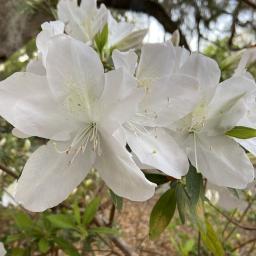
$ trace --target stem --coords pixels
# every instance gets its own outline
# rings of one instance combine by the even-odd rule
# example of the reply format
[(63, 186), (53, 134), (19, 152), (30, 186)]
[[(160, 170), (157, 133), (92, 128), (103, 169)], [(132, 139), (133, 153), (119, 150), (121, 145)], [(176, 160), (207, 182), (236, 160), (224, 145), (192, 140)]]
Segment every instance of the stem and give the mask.
[(0, 169), (7, 174), (15, 179), (18, 179), (19, 177), (19, 175), (18, 175), (14, 172), (5, 166), (1, 164), (0, 165)]
[(114, 204), (113, 203), (110, 211), (108, 226), (111, 227), (112, 227), (115, 215), (115, 210), (116, 208)]

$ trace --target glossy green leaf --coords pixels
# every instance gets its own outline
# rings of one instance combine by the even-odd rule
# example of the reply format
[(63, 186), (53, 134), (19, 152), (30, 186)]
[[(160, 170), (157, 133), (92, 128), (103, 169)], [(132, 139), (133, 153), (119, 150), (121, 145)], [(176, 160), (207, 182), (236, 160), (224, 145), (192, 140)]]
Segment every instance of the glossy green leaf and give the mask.
[(101, 198), (97, 197), (95, 198), (86, 206), (83, 217), (82, 218), (82, 223), (86, 226), (91, 223), (91, 222), (95, 216), (100, 205), (100, 199)]
[(251, 128), (247, 127), (239, 126), (237, 126), (232, 129), (226, 132), (226, 135), (237, 138), (242, 139), (247, 139), (251, 138), (256, 137), (256, 129)]
[(170, 222), (174, 214), (176, 206), (176, 195), (175, 190), (176, 189), (172, 188), (166, 192), (162, 195), (155, 205), (151, 213), (150, 218), (149, 229), (150, 227), (149, 235), (151, 239), (154, 239), (160, 236), (160, 235), (168, 225)]
[(203, 190), (203, 179), (201, 174), (199, 173), (197, 173), (196, 169), (192, 166), (191, 165), (188, 173), (186, 176), (186, 186), (190, 199), (192, 206), (195, 207), (198, 201)]
[(169, 182), (171, 181), (167, 178), (168, 177), (160, 174), (149, 173), (145, 173), (146, 178), (150, 181), (158, 185), (161, 185)]
[(74, 219), (71, 215), (61, 214), (50, 214), (52, 215), (48, 215), (47, 218), (51, 223), (54, 227), (64, 229), (75, 229), (76, 227)]
[(183, 225), (185, 222), (185, 214), (186, 208), (187, 196), (185, 192), (182, 184), (180, 183), (178, 183), (176, 187), (176, 195), (177, 207), (179, 214), (180, 219)]

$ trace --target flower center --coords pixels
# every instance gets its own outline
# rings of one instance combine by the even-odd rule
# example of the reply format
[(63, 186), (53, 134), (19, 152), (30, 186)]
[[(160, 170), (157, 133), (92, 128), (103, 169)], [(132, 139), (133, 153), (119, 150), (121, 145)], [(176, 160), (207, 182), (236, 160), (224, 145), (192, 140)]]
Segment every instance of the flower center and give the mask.
[(98, 154), (99, 155), (101, 154), (100, 141), (100, 137), (98, 132), (96, 123), (94, 122), (90, 122), (86, 127), (86, 128), (81, 129), (75, 136), (72, 141), (70, 145), (63, 151), (58, 150), (59, 154), (60, 153), (72, 154), (73, 156), (70, 162), (70, 165), (80, 153), (84, 153), (88, 145), (92, 145), (92, 150)]
[(190, 119), (191, 117), (189, 129), (189, 133), (190, 132), (196, 133), (200, 131), (205, 125), (206, 117), (206, 109), (204, 105), (202, 104), (197, 107), (196, 108), (192, 113)]

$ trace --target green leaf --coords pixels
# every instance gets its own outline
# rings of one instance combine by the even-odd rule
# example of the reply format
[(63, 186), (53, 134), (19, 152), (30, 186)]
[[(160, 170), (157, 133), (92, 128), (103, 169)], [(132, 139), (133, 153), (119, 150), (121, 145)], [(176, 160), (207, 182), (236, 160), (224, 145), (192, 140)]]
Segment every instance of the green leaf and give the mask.
[(75, 221), (79, 224), (81, 224), (81, 218), (80, 209), (77, 203), (74, 203), (73, 206), (73, 210)]
[(202, 240), (207, 249), (212, 252), (214, 256), (223, 256), (225, 255), (224, 250), (220, 241), (216, 233), (210, 223), (206, 220), (205, 223), (205, 230), (201, 227), (199, 227), (199, 228), (201, 235)]
[(105, 227), (96, 227), (94, 228), (90, 228), (89, 232), (92, 234), (96, 234), (95, 233), (99, 234), (114, 235), (118, 235), (118, 230), (114, 229), (115, 228)]
[(38, 245), (39, 250), (41, 253), (45, 253), (48, 252), (48, 251), (50, 247), (49, 242), (45, 239), (43, 238), (39, 240)]
[(191, 165), (188, 173), (186, 177), (186, 186), (188, 193), (190, 197), (190, 201), (191, 201), (193, 207), (195, 207), (203, 190), (203, 179), (201, 174), (199, 173), (197, 173), (196, 169), (192, 166)]
[(251, 128), (247, 127), (239, 126), (237, 126), (232, 129), (226, 132), (226, 135), (237, 138), (242, 139), (247, 139), (251, 138), (256, 137), (256, 129)]
[(179, 214), (180, 219), (183, 225), (185, 222), (185, 215), (187, 196), (185, 192), (182, 184), (180, 183), (178, 183), (176, 187), (176, 195), (177, 207)]
[(91, 223), (91, 222), (95, 216), (100, 205), (100, 199), (101, 198), (97, 197), (95, 198), (89, 203), (85, 209), (84, 214), (82, 220), (83, 224), (86, 226)]
[(123, 198), (117, 195), (111, 190), (110, 189), (110, 194), (112, 201), (115, 206), (117, 210), (121, 211), (123, 206)]
[(174, 214), (176, 206), (176, 199), (175, 190), (176, 189), (172, 188), (166, 192), (162, 195), (155, 205), (151, 213), (149, 226), (150, 230), (149, 233), (150, 239), (154, 239), (160, 236), (160, 235), (168, 225), (170, 222)]
[(51, 214), (46, 217), (51, 223), (54, 227), (64, 229), (75, 229), (76, 227), (74, 219), (71, 215), (61, 214)]
[(16, 212), (14, 216), (15, 222), (18, 228), (22, 230), (30, 230), (34, 228), (34, 224), (30, 216), (24, 212)]
[(171, 181), (167, 178), (168, 177), (160, 174), (149, 173), (145, 173), (146, 178), (150, 181), (158, 185), (161, 185), (169, 182)]
[(68, 255), (71, 256), (80, 256), (80, 255), (76, 248), (68, 241), (62, 238), (55, 238), (54, 240), (55, 242), (60, 248), (61, 249)]
[(99, 52), (102, 53), (102, 51), (105, 45), (107, 44), (108, 40), (108, 32), (109, 34), (108, 28), (108, 24), (106, 24), (103, 28), (101, 32), (98, 33), (95, 37), (95, 43)]
[(22, 239), (24, 235), (25, 234), (19, 233), (21, 234), (14, 234), (8, 235), (5, 241), (7, 242), (5, 243), (11, 243)]
[(10, 253), (10, 255), (15, 256), (28, 256), (30, 255), (28, 249), (17, 248), (13, 248)]

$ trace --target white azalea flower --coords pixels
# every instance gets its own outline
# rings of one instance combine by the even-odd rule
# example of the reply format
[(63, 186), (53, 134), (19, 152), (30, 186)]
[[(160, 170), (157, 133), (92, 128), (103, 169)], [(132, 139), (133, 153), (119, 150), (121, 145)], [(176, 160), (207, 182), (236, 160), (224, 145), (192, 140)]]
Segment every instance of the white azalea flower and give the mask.
[(1, 203), (4, 207), (8, 207), (10, 205), (16, 206), (18, 205), (14, 198), (15, 198), (16, 191), (17, 187), (17, 182), (16, 180), (8, 186), (4, 191), (2, 195), (2, 199)]
[(0, 242), (0, 256), (5, 256), (6, 255), (6, 251), (2, 242)]
[(66, 24), (66, 30), (65, 28), (66, 33), (77, 39), (78, 39), (84, 42), (92, 42), (97, 33), (101, 32), (104, 26), (107, 22), (108, 13), (106, 7), (102, 4), (98, 10), (97, 5), (97, 0), (82, 0), (80, 6), (78, 6), (77, 0), (60, 0), (58, 4), (57, 9), (58, 18)]
[(20, 131), (31, 136), (36, 136), (51, 139), (48, 144), (40, 147), (32, 154), (25, 166), (17, 185), (16, 200), (26, 208), (32, 211), (42, 211), (61, 203), (85, 177), (91, 168), (96, 168), (108, 186), (117, 194), (132, 200), (141, 201), (150, 198), (154, 193), (155, 185), (147, 180), (142, 172), (136, 165), (127, 151), (112, 135), (115, 131), (135, 113), (139, 102), (141, 98), (141, 94), (134, 79), (121, 69), (115, 70), (104, 74), (103, 66), (97, 54), (93, 49), (81, 42), (66, 36), (60, 36), (53, 39), (48, 51), (46, 62), (46, 77), (30, 73), (16, 73), (1, 83), (0, 92), (0, 114)]
[(118, 49), (121, 51), (127, 51), (127, 50), (140, 47), (142, 44), (142, 42), (148, 31), (149, 30), (145, 29), (135, 30), (135, 25), (124, 21), (118, 22), (114, 19), (110, 12), (109, 11), (108, 18), (108, 28), (109, 32), (108, 39), (108, 48), (111, 49)]
[(175, 60), (180, 58), (176, 53), (171, 44), (149, 44), (143, 46), (139, 63), (136, 69), (137, 59), (136, 55), (132, 50), (126, 53), (122, 53), (118, 51), (113, 51), (113, 60), (116, 68), (121, 67), (125, 68), (128, 73), (135, 74), (136, 78), (141, 89), (144, 93), (144, 97), (140, 103), (139, 108), (135, 116), (124, 125), (125, 139), (134, 153), (142, 164), (154, 167), (171, 176), (179, 179), (187, 173), (189, 165), (187, 157), (185, 153), (171, 136), (166, 131), (164, 127), (182, 118), (190, 112), (198, 101), (198, 84), (197, 80), (189, 76), (180, 74), (171, 74), (175, 67)]
[(242, 76), (235, 76), (219, 84), (220, 71), (216, 62), (200, 54), (195, 53), (191, 55), (179, 69), (177, 72), (191, 76), (199, 80), (201, 97), (197, 105), (191, 113), (174, 125), (168, 127), (176, 132), (175, 137), (186, 150), (190, 161), (210, 182), (219, 186), (224, 186), (236, 188), (243, 188), (254, 179), (254, 171), (251, 163), (242, 148), (231, 138), (225, 135), (226, 132), (234, 127), (246, 112), (244, 101), (249, 94), (255, 89), (255, 82)]

